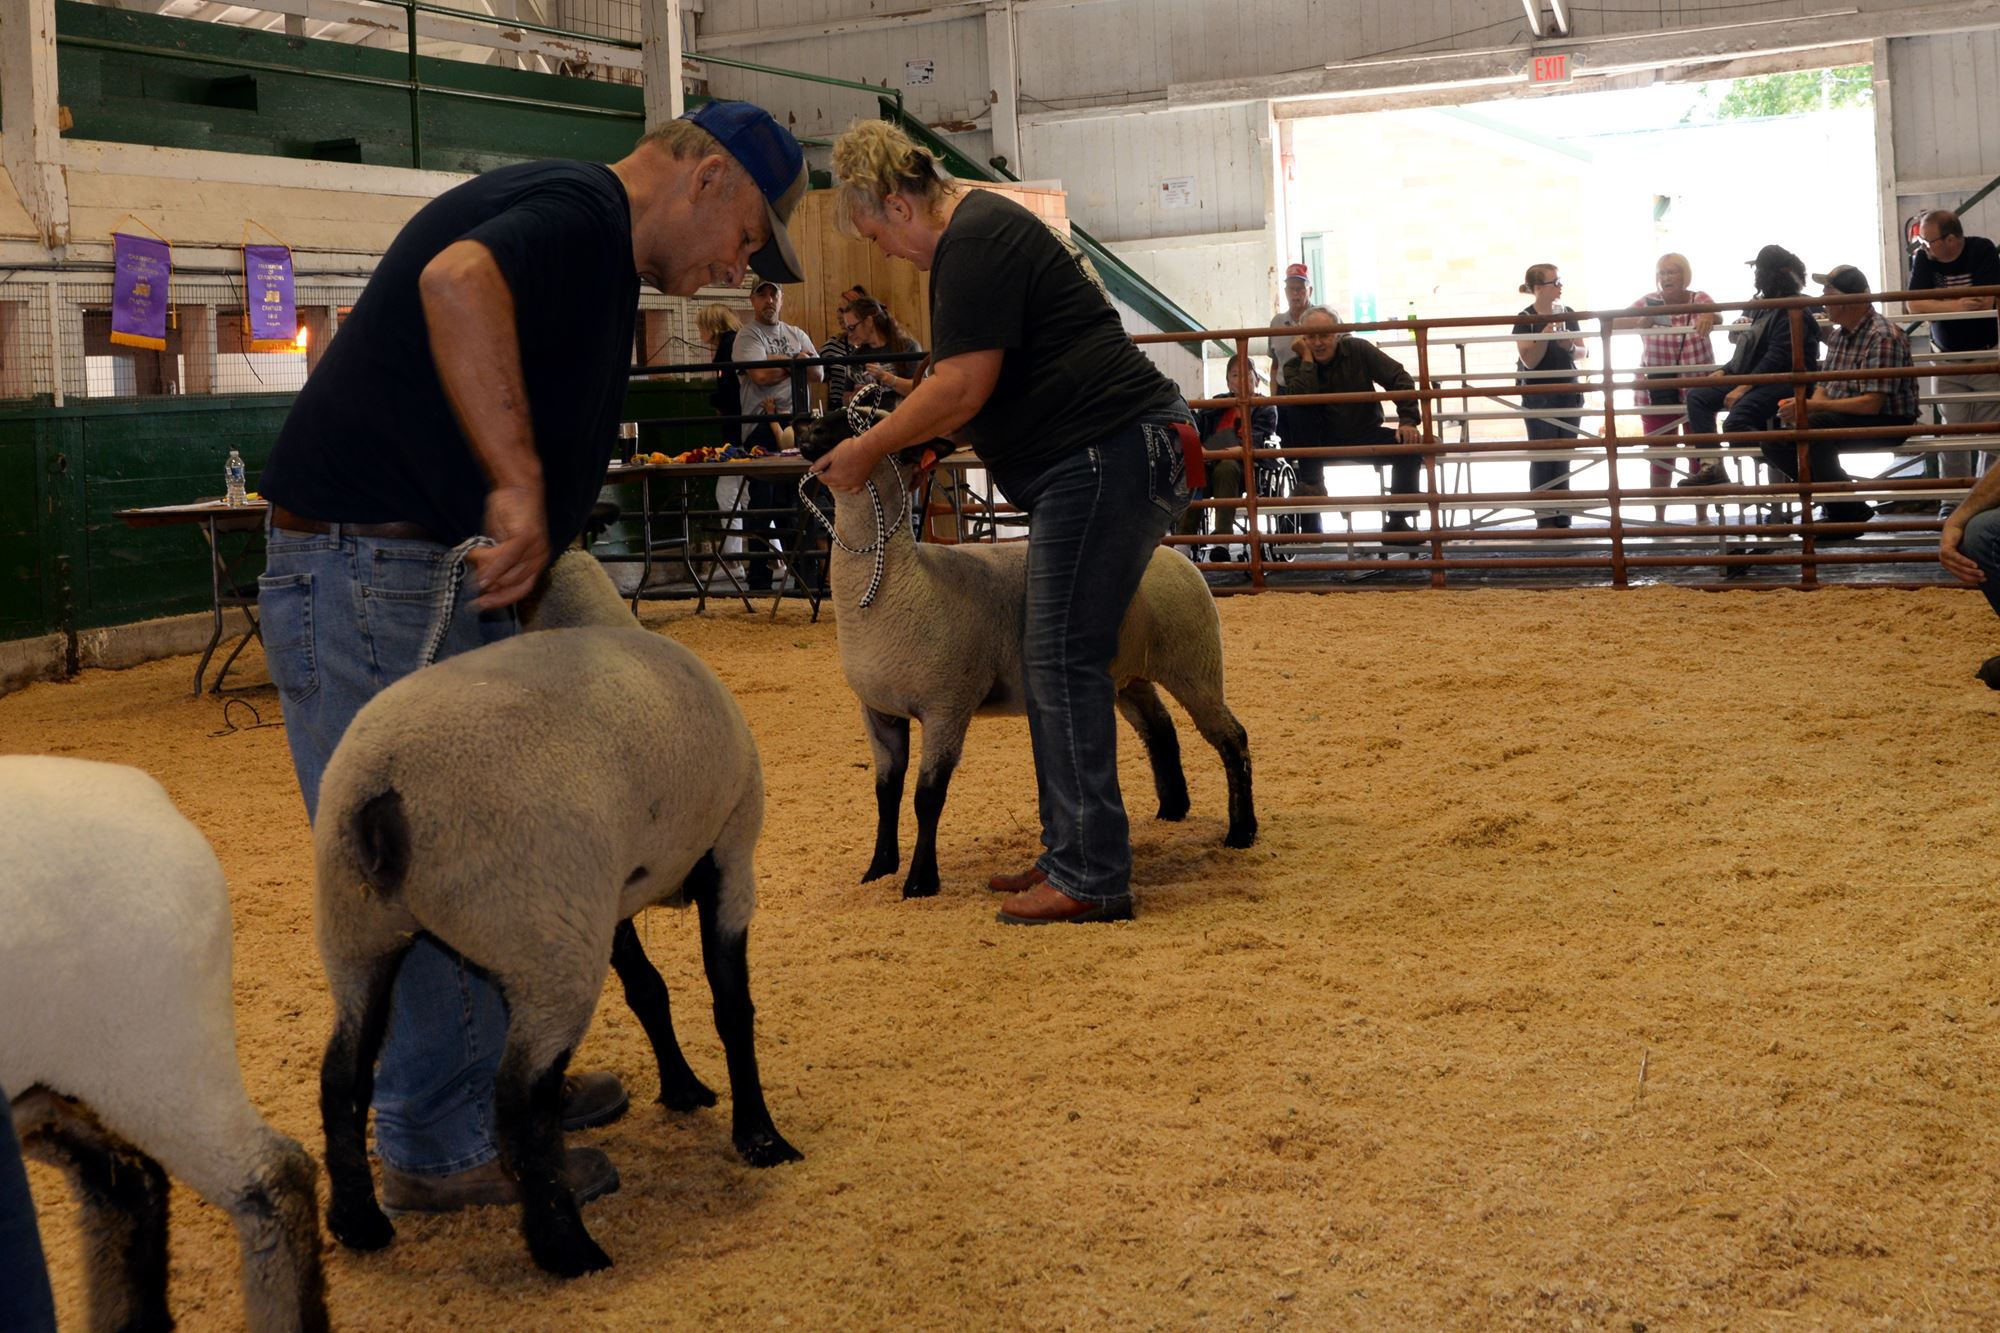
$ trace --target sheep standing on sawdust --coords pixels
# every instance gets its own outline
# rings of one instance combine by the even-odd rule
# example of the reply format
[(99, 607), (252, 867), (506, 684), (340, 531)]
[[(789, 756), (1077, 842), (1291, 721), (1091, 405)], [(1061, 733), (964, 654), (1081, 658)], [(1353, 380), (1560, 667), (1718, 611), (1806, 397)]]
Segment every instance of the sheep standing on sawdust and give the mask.
[(64, 1168), (80, 1201), (91, 1328), (167, 1330), (169, 1173), (229, 1214), (239, 1237), (246, 1322), (252, 1330), (322, 1330), (327, 1328), (312, 1161), (297, 1142), (271, 1128), (249, 1103), (237, 1057), (231, 984), (231, 919), (225, 876), (212, 848), (150, 776), (129, 767), (51, 756), (0, 756), (0, 1086), (12, 1090), (12, 1120), (27, 1153)]
[(414, 933), (424, 931), (489, 974), (508, 1003), (509, 1029), (495, 1094), (496, 1138), (504, 1165), (520, 1184), (522, 1230), (537, 1265), (565, 1277), (610, 1265), (583, 1225), (574, 1196), (562, 1181), (561, 1078), (602, 990), (609, 959), (659, 1062), (662, 1102), (679, 1111), (715, 1104), (715, 1096), (689, 1069), (674, 1037), (665, 985), (643, 951), (630, 918), (653, 904), (694, 905), (732, 1092), (734, 1146), (751, 1166), (771, 1166), (801, 1156), (773, 1127), (759, 1084), (747, 974), (747, 929), (756, 898), (753, 856), (764, 813), (758, 752), (739, 707), (712, 671), (684, 647), (638, 627), (595, 559), (573, 550), (559, 559), (529, 623), (538, 630), (450, 658), (391, 685), (358, 713), (327, 767), (315, 831), (318, 943), (335, 1000), (335, 1026), (321, 1071), (332, 1233), (358, 1250), (386, 1246), (394, 1231), (378, 1205), (365, 1148), (365, 1122), (394, 976)]
[[(1022, 653), (1027, 583), (1028, 543), (918, 544), (906, 519), (917, 450), (882, 460), (871, 477), (887, 532), (877, 530), (877, 503), (867, 494), (836, 494), (832, 588), (843, 672), (859, 700), (874, 759), (878, 816), (876, 845), (863, 882), (894, 873), (899, 863), (898, 818), (909, 758), (909, 721), (923, 726), (923, 751), (914, 802), (919, 830), (902, 896), (921, 897), (937, 894), (936, 832), (949, 783), (974, 714), (1025, 714)], [(1251, 846), (1257, 830), (1247, 734), (1225, 702), (1219, 617), (1202, 574), (1165, 546), (1155, 551), (1121, 626), (1118, 652), (1110, 670), (1118, 687), (1118, 708), (1146, 746), (1158, 797), (1158, 819), (1178, 822), (1191, 808), (1176, 728), (1155, 687), (1162, 686), (1180, 703), (1223, 761), (1228, 786), (1228, 847)], [(855, 432), (847, 413), (821, 417), (802, 453), (817, 460)], [(882, 543), (880, 580), (869, 606), (860, 605), (875, 578), (877, 541)]]

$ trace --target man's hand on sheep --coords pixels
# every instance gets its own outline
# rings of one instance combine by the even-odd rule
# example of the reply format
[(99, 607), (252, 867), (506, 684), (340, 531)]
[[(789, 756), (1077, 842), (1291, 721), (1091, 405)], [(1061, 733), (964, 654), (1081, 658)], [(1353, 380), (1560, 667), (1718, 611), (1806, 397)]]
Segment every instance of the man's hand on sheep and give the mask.
[(494, 539), (496, 546), (471, 550), (467, 556), (477, 574), (480, 593), (476, 603), (482, 610), (511, 606), (529, 593), (550, 562), (549, 542), (543, 496), (539, 487), (501, 486), (490, 491), (486, 506), (486, 534)]

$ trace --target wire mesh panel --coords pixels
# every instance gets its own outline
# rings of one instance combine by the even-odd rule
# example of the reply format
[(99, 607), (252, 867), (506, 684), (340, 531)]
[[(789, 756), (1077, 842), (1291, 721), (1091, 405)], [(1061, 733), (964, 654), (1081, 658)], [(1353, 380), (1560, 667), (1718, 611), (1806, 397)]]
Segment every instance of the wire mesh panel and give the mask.
[(44, 274), (0, 271), (0, 401), (17, 400), (53, 395), (56, 389), (56, 355), (50, 326), (51, 286)]

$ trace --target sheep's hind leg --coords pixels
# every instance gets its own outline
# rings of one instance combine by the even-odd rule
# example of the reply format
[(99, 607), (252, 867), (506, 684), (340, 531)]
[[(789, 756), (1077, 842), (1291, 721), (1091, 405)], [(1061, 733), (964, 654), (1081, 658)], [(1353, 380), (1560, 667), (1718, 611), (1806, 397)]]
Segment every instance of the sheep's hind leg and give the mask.
[(750, 998), (747, 974), (747, 912), (743, 923), (723, 921), (723, 897), (726, 891), (734, 903), (755, 901), (748, 850), (725, 868), (718, 866), (714, 853), (705, 856), (688, 878), (687, 889), (698, 910), (705, 971), (711, 988), (717, 1030), (724, 1046), (732, 1100), (732, 1139), (741, 1157), (752, 1166), (768, 1168), (803, 1156), (775, 1130), (763, 1095), (754, 1048), (754, 1008)]
[(506, 1168), (518, 1181), (522, 1212), (521, 1229), (535, 1264), (552, 1275), (568, 1278), (611, 1267), (611, 1259), (588, 1234), (572, 1191), (560, 1179), (564, 1150), (561, 1122), (562, 1083), (572, 1049), (566, 1045), (552, 1056), (538, 1052), (531, 1037), (516, 1032), (520, 1018), (534, 1008), (514, 992), (509, 995), (512, 1027), (496, 1082), (496, 1136)]
[(1246, 731), (1223, 699), (1219, 675), (1215, 682), (1192, 686), (1184, 682), (1166, 682), (1171, 693), (1180, 702), (1201, 733), (1222, 759), (1227, 783), (1229, 824), (1224, 844), (1235, 849), (1254, 845), (1258, 826), (1253, 797), (1251, 756)]
[(374, 1068), (386, 1031), (395, 979), (408, 944), (347, 967), (327, 964), (337, 1018), (321, 1067), (321, 1114), (326, 1143), (326, 1167), (329, 1185), (328, 1228), (348, 1248), (370, 1252), (388, 1245), (395, 1230), (379, 1206), (366, 1149), (366, 1121), (373, 1094)]
[(876, 843), (872, 859), (862, 878), (863, 883), (894, 873), (899, 864), (898, 829), (900, 805), (907, 772), (909, 755), (909, 719), (878, 712), (863, 704), (863, 716), (873, 754), (878, 817)]
[(643, 1026), (658, 1062), (661, 1086), (660, 1101), (673, 1110), (686, 1112), (715, 1105), (718, 1097), (694, 1073), (685, 1060), (673, 1028), (667, 986), (644, 951), (631, 919), (620, 922), (613, 939), (612, 964), (620, 979), (627, 1004)]
[(1165, 821), (1179, 821), (1185, 818), (1191, 806), (1176, 728), (1153, 683), (1142, 679), (1133, 679), (1118, 694), (1117, 707), (1144, 743), (1153, 773), (1159, 804), (1156, 817)]
[(83, 1105), (40, 1089), (20, 1097), (13, 1111), (26, 1153), (63, 1168), (81, 1205), (90, 1327), (140, 1331), (167, 1330), (174, 1326), (167, 1306), (169, 1181), (158, 1162), (104, 1127)]
[(914, 801), (918, 829), (909, 873), (903, 888), (904, 899), (934, 896), (941, 886), (936, 853), (937, 832), (950, 781), (962, 752), (963, 739), (970, 721), (969, 716), (943, 719), (925, 718), (923, 724), (923, 756)]

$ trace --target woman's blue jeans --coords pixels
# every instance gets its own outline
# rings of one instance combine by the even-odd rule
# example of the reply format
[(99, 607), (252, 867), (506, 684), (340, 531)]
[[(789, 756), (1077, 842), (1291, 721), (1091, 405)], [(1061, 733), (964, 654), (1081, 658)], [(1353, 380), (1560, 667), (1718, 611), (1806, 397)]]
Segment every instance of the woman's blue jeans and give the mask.
[[(259, 607), (269, 673), (280, 691), (288, 740), (309, 820), (315, 817), (322, 773), (351, 720), (374, 695), (416, 670), (437, 597), (450, 568), (450, 549), (428, 541), (348, 536), (336, 530), (326, 535), (269, 530), (266, 573), (259, 580)], [(376, 1146), (384, 1164), (410, 1174), (450, 1174), (495, 1158), (492, 1118), (494, 1081), (506, 1038), (507, 1014), (497, 990), (436, 943), (421, 936), (401, 963), (374, 1087)], [(470, 567), (439, 655), (440, 659), (512, 636), (518, 627), (513, 611), (481, 614), (475, 606)]]
[(1149, 422), (1125, 427), (1055, 465), (1013, 499), (1030, 515), (1024, 648), (1024, 679), (1045, 851), (1036, 863), (1054, 886), (1077, 900), (1095, 903), (1121, 902), (1129, 896), (1131, 864), (1129, 825), (1119, 789), (1116, 759), (1116, 688), (1110, 674), (1122, 622), (1157, 545), (1188, 504), (1188, 491), (1181, 442), (1168, 424)]

